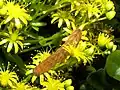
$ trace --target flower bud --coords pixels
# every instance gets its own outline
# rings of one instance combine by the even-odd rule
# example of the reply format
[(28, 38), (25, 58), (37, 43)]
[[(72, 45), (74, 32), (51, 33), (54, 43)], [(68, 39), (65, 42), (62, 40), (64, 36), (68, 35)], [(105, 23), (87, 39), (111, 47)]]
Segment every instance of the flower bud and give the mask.
[(107, 11), (111, 10), (114, 6), (114, 3), (112, 1), (108, 1), (106, 5), (106, 7)]
[(113, 45), (112, 52), (113, 52), (117, 49), (117, 45)]
[(114, 44), (113, 42), (110, 42), (106, 44), (106, 48), (108, 49), (112, 49)]
[(65, 85), (65, 87), (67, 87), (71, 85), (72, 84), (72, 80), (71, 79), (67, 79), (69, 80), (64, 81)]
[(70, 86), (65, 89), (67, 90), (74, 90), (74, 87), (72, 86)]
[(115, 18), (113, 17), (117, 14), (116, 13), (115, 11), (110, 11), (106, 13), (106, 17), (110, 20), (113, 18)]
[(93, 46), (89, 48), (84, 51), (89, 55), (92, 55), (94, 51), (94, 46)]
[(98, 44), (100, 47), (104, 47), (106, 44), (106, 43), (110, 42), (110, 37), (109, 39), (107, 35), (106, 37), (104, 33), (101, 34), (99, 34), (98, 40)]

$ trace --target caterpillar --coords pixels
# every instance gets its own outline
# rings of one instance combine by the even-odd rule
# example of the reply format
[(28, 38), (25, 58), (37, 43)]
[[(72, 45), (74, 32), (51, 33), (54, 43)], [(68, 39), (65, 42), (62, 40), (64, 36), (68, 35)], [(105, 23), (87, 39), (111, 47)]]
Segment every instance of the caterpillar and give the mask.
[[(62, 45), (61, 47), (57, 49), (55, 53), (54, 53), (50, 56), (47, 58), (37, 66), (33, 69), (33, 71), (34, 75), (38, 76), (43, 73), (48, 71), (58, 63), (60, 63), (64, 62), (64, 61), (67, 57), (69, 54), (63, 47)], [(76, 47), (79, 42), (81, 39), (82, 33), (81, 35), (81, 30), (79, 29), (75, 30), (74, 30), (71, 35), (70, 34), (67, 40), (63, 45), (72, 45)]]

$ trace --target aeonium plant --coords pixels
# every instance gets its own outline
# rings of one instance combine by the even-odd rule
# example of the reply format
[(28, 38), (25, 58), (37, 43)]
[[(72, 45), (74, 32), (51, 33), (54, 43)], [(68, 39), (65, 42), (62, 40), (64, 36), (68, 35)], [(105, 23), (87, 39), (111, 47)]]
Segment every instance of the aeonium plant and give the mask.
[(72, 27), (77, 26), (77, 27), (81, 26), (83, 23), (83, 25), (87, 25), (91, 23), (95, 23), (94, 22), (103, 20), (107, 19), (111, 20), (115, 15), (116, 14), (114, 5), (112, 1), (108, 0), (93, 0), (95, 1), (91, 0), (90, 1), (84, 0), (68, 0), (70, 1), (66, 1), (69, 2), (71, 5), (71, 7), (66, 9), (63, 8), (63, 9), (58, 10), (52, 14), (52, 18), (53, 18), (51, 22), (51, 23), (55, 23), (58, 22), (58, 26), (59, 28), (63, 25), (62, 24), (68, 28), (71, 28), (76, 29)]

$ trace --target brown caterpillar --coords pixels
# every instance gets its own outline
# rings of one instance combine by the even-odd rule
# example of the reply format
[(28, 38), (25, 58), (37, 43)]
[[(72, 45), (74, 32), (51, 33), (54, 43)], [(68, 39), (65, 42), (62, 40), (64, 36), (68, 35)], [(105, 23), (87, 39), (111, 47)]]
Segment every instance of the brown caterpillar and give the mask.
[[(46, 72), (56, 65), (57, 63), (61, 63), (62, 62), (66, 59), (69, 54), (63, 47), (59, 47), (61, 48), (58, 48), (56, 52), (47, 58), (37, 66), (34, 68), (33, 73), (37, 76), (38, 76), (43, 73)], [(82, 35), (81, 32), (81, 30), (77, 29), (79, 30), (74, 30), (72, 34), (70, 35), (68, 39), (63, 45), (72, 45), (76, 47), (80, 40)]]

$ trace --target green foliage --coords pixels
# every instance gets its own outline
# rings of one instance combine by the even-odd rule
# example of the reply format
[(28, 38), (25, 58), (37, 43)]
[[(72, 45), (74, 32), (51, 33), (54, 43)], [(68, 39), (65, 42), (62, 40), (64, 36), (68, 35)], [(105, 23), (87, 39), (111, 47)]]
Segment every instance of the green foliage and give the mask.
[[(96, 89), (99, 90), (104, 90), (105, 88), (106, 86), (107, 88), (108, 84), (106, 80), (106, 76), (104, 75), (106, 75), (104, 69), (101, 69), (97, 71), (90, 74), (87, 78), (87, 82)], [(99, 77), (99, 78), (98, 79), (98, 77)]]
[(119, 50), (116, 50), (116, 51), (109, 55), (106, 62), (106, 66), (105, 67), (108, 74), (112, 77), (118, 80), (120, 80), (120, 76), (119, 71), (120, 73), (119, 69), (120, 61), (119, 63), (120, 58), (119, 60), (120, 52)]

